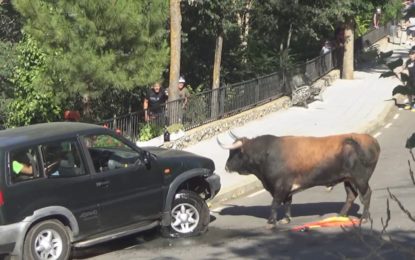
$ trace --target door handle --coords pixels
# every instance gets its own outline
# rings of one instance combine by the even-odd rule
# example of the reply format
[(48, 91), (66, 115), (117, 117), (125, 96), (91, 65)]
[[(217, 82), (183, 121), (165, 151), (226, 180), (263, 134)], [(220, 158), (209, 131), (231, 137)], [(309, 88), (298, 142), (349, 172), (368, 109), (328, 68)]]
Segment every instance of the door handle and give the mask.
[(105, 181), (96, 182), (96, 186), (100, 188), (105, 188), (109, 187), (110, 181), (107, 180)]

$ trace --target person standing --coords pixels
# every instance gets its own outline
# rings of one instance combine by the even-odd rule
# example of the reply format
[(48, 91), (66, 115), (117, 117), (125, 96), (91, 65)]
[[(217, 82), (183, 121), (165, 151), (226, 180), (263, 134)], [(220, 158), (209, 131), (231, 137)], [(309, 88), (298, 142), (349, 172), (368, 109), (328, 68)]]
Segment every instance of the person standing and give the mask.
[(178, 110), (179, 113), (178, 116), (180, 123), (183, 123), (184, 116), (184, 112), (187, 108), (188, 103), (188, 99), (190, 95), (189, 91), (188, 90), (185, 85), (187, 83), (186, 82), (183, 76), (180, 76), (178, 84), (179, 93), (178, 91), (179, 102), (178, 105), (179, 105)]
[(185, 110), (188, 102), (188, 98), (190, 95), (189, 91), (188, 90), (185, 85), (186, 83), (185, 78), (181, 76), (179, 79), (178, 85), (179, 93), (179, 100), (180, 98), (183, 102), (182, 103), (182, 108)]
[[(409, 52), (409, 58), (404, 64), (398, 72), (401, 73), (406, 70), (408, 71), (409, 76), (409, 80), (406, 85), (407, 87), (411, 89), (415, 89), (415, 47), (412, 47)], [(407, 95), (408, 101), (407, 105), (403, 109), (408, 110), (413, 109), (411, 110), (415, 112), (415, 107), (414, 105), (412, 93)]]
[(381, 8), (379, 7), (377, 7), (373, 15), (373, 27), (376, 29), (378, 29), (380, 24), (381, 16)]
[(323, 55), (331, 51), (331, 44), (329, 40), (326, 40), (320, 52), (320, 55)]
[(161, 82), (157, 82), (153, 84), (153, 85), (146, 93), (143, 104), (144, 114), (144, 118), (146, 122), (153, 120), (162, 116), (163, 112), (164, 112), (163, 105), (167, 100), (168, 98), (165, 90), (161, 87)]

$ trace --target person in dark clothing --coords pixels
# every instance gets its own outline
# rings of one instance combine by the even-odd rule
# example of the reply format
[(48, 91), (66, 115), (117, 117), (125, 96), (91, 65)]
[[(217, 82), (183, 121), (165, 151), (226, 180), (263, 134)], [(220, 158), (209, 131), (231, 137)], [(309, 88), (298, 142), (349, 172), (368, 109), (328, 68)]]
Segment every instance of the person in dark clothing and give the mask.
[[(409, 75), (409, 80), (407, 84), (407, 87), (411, 88), (415, 88), (414, 83), (415, 85), (415, 47), (412, 47), (409, 52), (409, 58), (404, 64), (400, 72), (401, 73), (405, 70), (407, 70)], [(412, 109), (415, 113), (415, 108), (413, 100), (413, 96), (410, 94), (407, 95), (408, 100), (408, 104), (404, 107), (407, 110)]]
[(156, 82), (147, 92), (145, 97), (144, 98), (144, 102), (143, 104), (145, 120), (147, 122), (150, 120), (155, 119), (161, 116), (164, 110), (163, 104), (167, 101), (168, 98), (165, 90), (162, 88), (160, 83)]

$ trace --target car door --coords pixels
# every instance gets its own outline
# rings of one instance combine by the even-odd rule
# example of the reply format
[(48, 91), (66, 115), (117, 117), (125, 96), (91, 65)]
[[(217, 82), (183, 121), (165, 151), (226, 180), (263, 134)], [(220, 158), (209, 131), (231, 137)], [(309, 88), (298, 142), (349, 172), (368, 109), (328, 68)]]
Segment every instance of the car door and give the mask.
[[(82, 159), (79, 148), (80, 147), (76, 139), (50, 142), (28, 147), (23, 147), (11, 150), (9, 154), (10, 176), (10, 196), (14, 206), (20, 208), (14, 212), (19, 212), (23, 218), (32, 215), (34, 211), (50, 207), (68, 209), (74, 216), (78, 223), (80, 236), (85, 236), (99, 232), (99, 211), (98, 206), (99, 198), (99, 194), (94, 181), (85, 167), (84, 159)], [(19, 154), (29, 158), (21, 163), (28, 163), (33, 170), (32, 175), (28, 174), (23, 175), (13, 172), (13, 163), (20, 158)], [(55, 210), (54, 213), (60, 213)]]
[(156, 167), (147, 168), (144, 162), (141, 161), (141, 155), (139, 151), (119, 137), (107, 134), (101, 134), (99, 135), (89, 135), (84, 137), (84, 143), (87, 149), (95, 171), (94, 178), (96, 186), (100, 188), (103, 199), (100, 205), (102, 210), (101, 219), (101, 223), (105, 229), (110, 229), (131, 224), (153, 220), (160, 217), (162, 206), (162, 183), (163, 179), (162, 172)]

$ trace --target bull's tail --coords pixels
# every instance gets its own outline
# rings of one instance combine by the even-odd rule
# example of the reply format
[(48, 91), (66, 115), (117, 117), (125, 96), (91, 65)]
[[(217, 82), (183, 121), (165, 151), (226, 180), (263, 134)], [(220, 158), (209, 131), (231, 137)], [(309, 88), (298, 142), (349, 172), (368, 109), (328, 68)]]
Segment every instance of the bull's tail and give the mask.
[(357, 157), (361, 164), (366, 167), (374, 167), (377, 163), (379, 156), (380, 151), (380, 147), (376, 139), (370, 136), (367, 137), (371, 139), (369, 143), (369, 144), (362, 147), (362, 144), (361, 144), (353, 138), (351, 137), (345, 139), (344, 142), (344, 147), (351, 146), (356, 154)]

